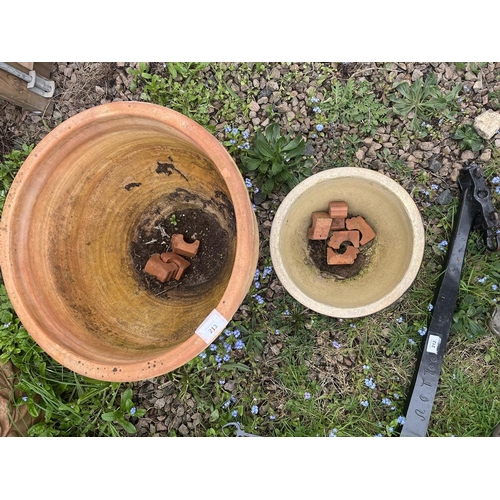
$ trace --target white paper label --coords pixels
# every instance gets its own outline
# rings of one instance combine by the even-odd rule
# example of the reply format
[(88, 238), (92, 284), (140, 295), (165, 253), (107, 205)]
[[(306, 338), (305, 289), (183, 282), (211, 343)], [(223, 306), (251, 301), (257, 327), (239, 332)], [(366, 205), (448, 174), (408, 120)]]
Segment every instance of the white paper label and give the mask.
[(441, 337), (434, 335), (430, 335), (428, 339), (428, 342), (426, 350), (428, 352), (433, 353), (437, 355), (439, 346), (440, 346), (441, 341)]
[(228, 322), (215, 308), (205, 319), (196, 330), (195, 333), (201, 337), (207, 344), (211, 344), (214, 339), (221, 333), (223, 329), (227, 326)]

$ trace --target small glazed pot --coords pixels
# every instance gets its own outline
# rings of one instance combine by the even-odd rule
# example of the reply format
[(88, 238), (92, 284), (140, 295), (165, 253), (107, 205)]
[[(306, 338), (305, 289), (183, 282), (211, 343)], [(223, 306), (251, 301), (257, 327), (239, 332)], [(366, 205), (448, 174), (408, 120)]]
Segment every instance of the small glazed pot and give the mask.
[[(297, 300), (310, 309), (325, 315), (338, 318), (352, 318), (366, 316), (379, 311), (395, 302), (405, 292), (415, 279), (421, 264), (425, 241), (424, 229), (419, 211), (409, 194), (398, 184), (387, 176), (371, 170), (353, 167), (342, 167), (320, 172), (304, 180), (289, 193), (277, 210), (271, 229), (270, 244), (271, 256), (277, 276), (288, 292)], [(308, 228), (311, 224), (311, 213), (318, 211), (328, 211), (329, 201), (343, 201), (347, 203), (350, 216), (362, 216), (377, 234), (369, 249), (369, 257), (363, 269), (351, 278), (339, 279), (332, 273), (325, 273), (312, 260), (307, 235)]]
[[(105, 381), (138, 381), (167, 373), (194, 358), (216, 338), (231, 319), (249, 290), (258, 260), (258, 231), (254, 211), (243, 179), (236, 165), (221, 143), (199, 124), (177, 112), (154, 104), (135, 102), (116, 102), (92, 108), (70, 118), (52, 131), (36, 146), (19, 171), (8, 194), (0, 226), (0, 264), (7, 291), (18, 316), (35, 341), (59, 363), (85, 376)], [(228, 235), (225, 261), (215, 276), (198, 286), (169, 293), (168, 301), (142, 287), (129, 249), (137, 237), (138, 226), (153, 225), (171, 211), (193, 209), (204, 209)]]

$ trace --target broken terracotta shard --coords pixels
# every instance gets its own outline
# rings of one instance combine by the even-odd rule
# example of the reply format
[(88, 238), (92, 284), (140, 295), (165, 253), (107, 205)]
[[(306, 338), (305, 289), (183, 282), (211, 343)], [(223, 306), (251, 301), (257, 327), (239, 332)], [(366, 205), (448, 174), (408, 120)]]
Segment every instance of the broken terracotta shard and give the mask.
[(359, 252), (359, 249), (349, 245), (346, 249), (344, 253), (339, 253), (329, 247), (327, 249), (327, 261), (328, 265), (349, 265), (353, 264)]
[(346, 219), (346, 227), (348, 230), (352, 230), (356, 229), (360, 231), (361, 235), (360, 244), (363, 245), (367, 244), (370, 241), (374, 239), (376, 235), (374, 231), (368, 224), (363, 217), (359, 216), (358, 217), (354, 217)]
[(307, 233), (307, 237), (312, 240), (325, 240), (328, 238), (332, 222), (332, 220), (327, 212), (316, 211), (311, 214), (312, 224)]
[(145, 266), (144, 271), (149, 274), (156, 277), (159, 281), (163, 283), (167, 281), (171, 281), (174, 278), (178, 271), (178, 267), (174, 262), (167, 263), (162, 260), (160, 254), (153, 254), (148, 261)]
[(187, 243), (184, 239), (184, 234), (172, 234), (171, 239), (172, 251), (177, 254), (190, 258), (194, 257), (197, 253), (199, 248), (200, 242), (199, 240), (195, 240), (195, 241), (191, 243)]

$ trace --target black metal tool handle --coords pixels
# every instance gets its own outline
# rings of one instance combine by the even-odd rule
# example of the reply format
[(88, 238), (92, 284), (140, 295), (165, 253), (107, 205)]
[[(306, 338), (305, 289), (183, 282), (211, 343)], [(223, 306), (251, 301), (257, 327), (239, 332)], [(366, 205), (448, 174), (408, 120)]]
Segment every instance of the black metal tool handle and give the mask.
[(475, 223), (479, 222), (487, 230), (486, 243), (488, 250), (497, 250), (496, 234), (493, 230), (498, 217), (492, 206), (490, 195), (479, 168), (475, 165), (463, 170), (459, 183), (462, 189), (459, 212), (454, 227), (453, 236), (449, 246), (445, 271), (436, 295), (432, 315), (409, 401), (406, 412), (406, 418), (400, 436), (426, 436), (430, 417), (439, 381), (442, 364), (458, 296), (460, 279), (469, 235)]

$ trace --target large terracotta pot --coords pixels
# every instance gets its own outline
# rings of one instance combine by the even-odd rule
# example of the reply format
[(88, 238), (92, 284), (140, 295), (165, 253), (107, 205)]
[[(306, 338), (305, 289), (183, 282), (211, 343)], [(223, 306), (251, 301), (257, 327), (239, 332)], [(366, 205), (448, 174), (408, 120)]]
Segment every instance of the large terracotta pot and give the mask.
[[(133, 102), (115, 102), (90, 109), (68, 119), (47, 135), (30, 154), (16, 177), (7, 197), (0, 227), (0, 265), (7, 290), (17, 314), (32, 337), (49, 355), (66, 367), (85, 376), (108, 381), (136, 381), (164, 374), (186, 363), (202, 351), (219, 335), (238, 308), (249, 290), (258, 259), (258, 233), (255, 215), (241, 174), (224, 147), (203, 127), (175, 111), (152, 104)], [(195, 286), (169, 290), (167, 298), (145, 289), (131, 258), (131, 244), (137, 240), (139, 227), (154, 227), (156, 222), (177, 209), (203, 209), (228, 236), (224, 248), (225, 262), (212, 278)]]
[[(383, 174), (364, 168), (343, 167), (323, 171), (304, 180), (289, 193), (277, 210), (271, 230), (270, 241), (271, 256), (277, 276), (290, 294), (305, 306), (319, 313), (338, 318), (352, 318), (370, 315), (387, 307), (399, 299), (413, 282), (420, 268), (425, 244), (425, 234), (419, 210), (410, 196), (399, 184)], [(362, 216), (375, 231), (376, 236), (367, 252), (364, 266), (352, 277), (335, 277), (335, 266), (331, 266), (332, 273), (326, 273), (316, 265), (312, 258), (307, 234), (312, 212), (328, 210), (329, 201), (345, 201), (349, 208), (349, 216)]]

